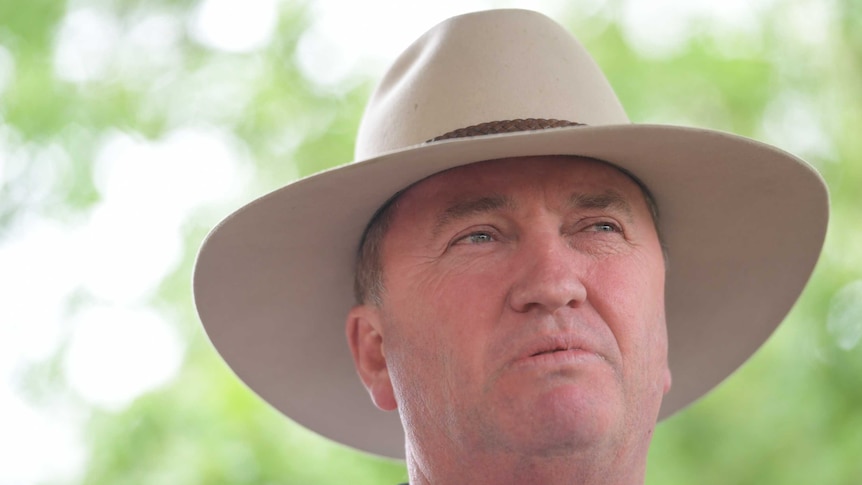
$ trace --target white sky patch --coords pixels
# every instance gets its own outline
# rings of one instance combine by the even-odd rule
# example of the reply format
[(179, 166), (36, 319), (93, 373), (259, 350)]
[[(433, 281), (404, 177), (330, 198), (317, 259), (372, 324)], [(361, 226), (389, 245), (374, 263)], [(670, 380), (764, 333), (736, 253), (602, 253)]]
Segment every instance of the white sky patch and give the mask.
[(833, 147), (821, 118), (823, 110), (815, 102), (800, 94), (788, 92), (771, 101), (764, 114), (762, 125), (764, 141), (780, 147), (803, 158), (812, 163), (816, 163), (820, 160), (834, 158)]
[(14, 379), (24, 365), (44, 359), (53, 354), (62, 340), (64, 307), (69, 295), (75, 288), (80, 270), (74, 248), (61, 242), (69, 235), (69, 228), (53, 222), (31, 217), (18, 224), (0, 245), (0, 295), (5, 295), (0, 309), (0, 374), (5, 379)]
[(121, 132), (115, 132), (107, 137), (97, 157), (95, 176), (96, 186), (105, 199), (116, 205), (144, 205), (148, 210), (159, 212), (161, 216), (174, 220), (183, 219), (191, 209), (230, 197), (240, 191), (245, 175), (241, 166), (243, 155), (237, 141), (228, 133), (216, 128), (204, 127), (185, 127), (172, 131), (160, 140), (150, 141)]
[(130, 45), (135, 47), (136, 52), (151, 57), (159, 56), (170, 52), (180, 41), (182, 34), (182, 24), (176, 16), (166, 12), (147, 12), (135, 19), (128, 32), (127, 39)]
[(181, 52), (177, 47), (183, 36), (183, 24), (179, 18), (167, 11), (141, 11), (127, 14), (122, 21), (112, 12), (90, 6), (73, 7), (62, 21), (55, 32), (53, 56), (54, 71), (59, 79), (76, 83), (84, 83), (107, 79), (129, 85), (157, 82), (181, 66)]
[(528, 8), (542, 12), (552, 17), (566, 9), (566, 2), (551, 0), (529, 2), (523, 1), (463, 0), (459, 2), (451, 1), (423, 2), (396, 2), (389, 0), (367, 0), (359, 2), (348, 2), (341, 0), (316, 0), (312, 3), (313, 23), (303, 35), (298, 46), (298, 65), (306, 77), (312, 81), (326, 87), (334, 86), (358, 73), (377, 77), (398, 54), (423, 33), (438, 23), (450, 17), (469, 12), (499, 7)]
[(49, 410), (36, 410), (26, 402), (4, 381), (0, 381), (0, 431), (0, 455), (3, 459), (0, 469), (0, 484), (13, 484), (20, 485), (41, 483), (54, 479), (60, 479), (78, 474), (83, 467), (85, 456), (79, 429), (81, 418), (64, 413), (54, 413)]
[(830, 303), (827, 322), (827, 330), (834, 339), (837, 346), (846, 351), (855, 349), (862, 339), (862, 280), (856, 280), (846, 285), (834, 295)]
[(145, 308), (129, 308), (113, 306), (89, 307), (75, 316), (75, 329), (69, 343), (64, 366), (70, 387), (91, 403), (109, 410), (120, 410), (142, 394), (163, 385), (175, 376), (182, 362), (184, 346), (174, 327), (162, 316)]
[(784, 31), (787, 38), (791, 38), (796, 42), (802, 43), (812, 46), (822, 45), (827, 42), (832, 34), (835, 21), (834, 15), (836, 10), (832, 2), (820, 0), (798, 0), (794, 2), (789, 2), (786, 9), (782, 9), (780, 15), (784, 21), (776, 23)]
[(9, 177), (8, 159), (9, 155), (20, 143), (20, 136), (12, 126), (3, 123), (2, 116), (0, 114), (0, 187), (9, 180), (6, 178)]
[(102, 202), (92, 211), (90, 219), (79, 236), (78, 246), (89, 269), (81, 275), (84, 288), (103, 301), (131, 303), (139, 301), (155, 290), (164, 277), (180, 262), (183, 246), (181, 227), (192, 211), (203, 205), (228, 198), (243, 186), (237, 155), (222, 133), (212, 130), (187, 128), (172, 132), (160, 141), (152, 142), (121, 133), (115, 133), (107, 137), (97, 157), (95, 176), (96, 185), (103, 197)]
[(83, 448), (78, 435), (79, 419), (64, 413), (34, 408), (17, 392), (22, 373), (31, 364), (44, 360), (56, 352), (68, 331), (64, 310), (69, 294), (76, 287), (79, 270), (73, 247), (62, 244), (70, 228), (55, 222), (29, 217), (19, 222), (0, 244), (0, 294), (5, 295), (0, 310), (0, 424), (0, 454), (3, 458), (0, 468), (0, 484), (27, 484), (41, 482), (54, 477), (70, 476), (78, 472), (83, 463)]
[(58, 78), (66, 81), (82, 83), (103, 78), (107, 73), (120, 37), (120, 27), (115, 16), (108, 12), (89, 7), (84, 7), (70, 12), (63, 19), (55, 35), (53, 65)]
[(189, 25), (190, 33), (195, 40), (208, 47), (229, 52), (250, 52), (265, 47), (272, 39), (278, 20), (278, 0), (201, 0), (193, 14)]
[(154, 119), (166, 115), (170, 125), (175, 126), (206, 123), (221, 126), (230, 126), (237, 122), (246, 112), (268, 68), (260, 57), (253, 56), (222, 56), (211, 60), (193, 71), (187, 70), (167, 84), (155, 85), (144, 94), (144, 113), (152, 109)]
[(628, 0), (623, 3), (620, 21), (629, 43), (636, 51), (645, 56), (660, 58), (675, 55), (694, 34), (697, 27), (708, 26), (711, 30), (724, 31), (739, 31), (750, 32), (757, 28), (759, 11), (775, 0), (762, 0), (755, 2), (748, 0), (690, 0), (682, 2), (675, 0)]
[(160, 83), (166, 76), (170, 76), (182, 66), (181, 51), (179, 47), (183, 34), (183, 25), (178, 17), (167, 12), (144, 12), (132, 17), (127, 28), (124, 32), (114, 60), (115, 70), (127, 85)]
[(159, 219), (160, 213), (146, 211), (146, 201), (139, 201), (138, 205), (101, 204), (92, 210), (88, 223), (77, 236), (75, 242), (80, 251), (79, 257), (87, 263), (87, 270), (81, 273), (81, 280), (85, 289), (100, 300), (124, 303), (130, 303), (141, 300), (155, 290), (161, 281), (180, 261), (182, 250), (182, 240), (172, 213), (166, 220)]

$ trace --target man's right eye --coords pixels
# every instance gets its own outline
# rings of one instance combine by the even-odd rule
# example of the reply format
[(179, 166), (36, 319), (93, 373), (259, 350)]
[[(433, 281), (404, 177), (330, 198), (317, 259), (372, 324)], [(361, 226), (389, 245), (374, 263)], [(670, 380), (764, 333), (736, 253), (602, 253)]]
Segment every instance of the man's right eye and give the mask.
[(478, 231), (466, 235), (456, 240), (454, 244), (481, 244), (491, 242), (493, 242), (495, 239), (490, 232), (484, 231)]

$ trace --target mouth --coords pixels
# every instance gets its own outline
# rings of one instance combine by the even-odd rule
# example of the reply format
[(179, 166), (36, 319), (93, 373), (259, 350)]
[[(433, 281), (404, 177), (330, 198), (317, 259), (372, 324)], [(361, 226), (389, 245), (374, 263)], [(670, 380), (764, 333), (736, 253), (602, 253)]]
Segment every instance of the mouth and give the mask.
[(523, 347), (517, 362), (528, 365), (561, 365), (578, 364), (596, 357), (603, 358), (589, 346), (580, 335), (566, 334), (548, 335), (540, 336)]
[(583, 349), (579, 347), (566, 346), (564, 347), (559, 347), (538, 351), (530, 355), (530, 357), (534, 357), (542, 355), (552, 354), (560, 352), (577, 351), (582, 351)]
[(576, 335), (565, 333), (566, 334), (548, 335), (542, 336), (534, 340), (526, 346), (521, 353), (522, 356), (529, 357), (533, 357), (564, 352), (572, 352), (577, 351), (592, 352), (585, 344), (582, 338)]

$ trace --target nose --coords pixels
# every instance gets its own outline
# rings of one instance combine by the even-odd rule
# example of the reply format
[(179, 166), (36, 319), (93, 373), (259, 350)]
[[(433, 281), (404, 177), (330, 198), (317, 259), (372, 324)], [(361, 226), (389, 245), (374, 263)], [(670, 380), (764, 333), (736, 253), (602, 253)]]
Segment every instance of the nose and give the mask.
[(518, 248), (518, 256), (514, 262), (513, 271), (516, 277), (509, 293), (509, 304), (516, 312), (527, 312), (540, 309), (551, 314), (564, 307), (574, 308), (586, 301), (587, 293), (582, 277), (585, 273), (585, 257), (569, 246), (564, 237), (559, 234), (544, 233)]

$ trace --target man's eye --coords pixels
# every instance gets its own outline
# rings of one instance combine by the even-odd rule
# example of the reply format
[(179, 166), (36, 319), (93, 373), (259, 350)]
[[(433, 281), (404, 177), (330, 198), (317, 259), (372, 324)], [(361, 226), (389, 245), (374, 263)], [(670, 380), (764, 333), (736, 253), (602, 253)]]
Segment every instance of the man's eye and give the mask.
[(593, 224), (588, 228), (592, 231), (597, 232), (608, 233), (621, 232), (620, 227), (613, 223), (607, 222), (601, 222)]
[(492, 235), (486, 232), (476, 232), (465, 236), (459, 241), (469, 244), (480, 244), (495, 241)]

